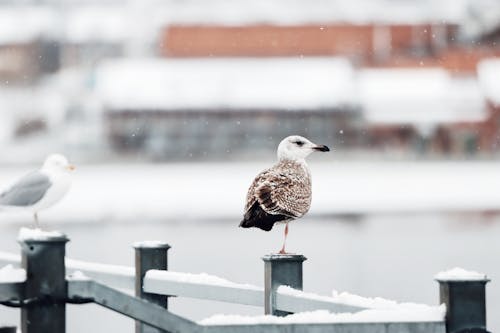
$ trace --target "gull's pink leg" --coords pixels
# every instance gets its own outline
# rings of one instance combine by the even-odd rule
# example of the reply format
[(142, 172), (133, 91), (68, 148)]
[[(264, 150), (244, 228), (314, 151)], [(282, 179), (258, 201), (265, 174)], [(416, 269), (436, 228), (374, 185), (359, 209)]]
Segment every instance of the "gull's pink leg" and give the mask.
[(287, 235), (288, 235), (288, 223), (287, 221), (284, 231), (284, 240), (283, 245), (280, 251), (279, 250), (279, 254), (286, 254), (285, 248)]

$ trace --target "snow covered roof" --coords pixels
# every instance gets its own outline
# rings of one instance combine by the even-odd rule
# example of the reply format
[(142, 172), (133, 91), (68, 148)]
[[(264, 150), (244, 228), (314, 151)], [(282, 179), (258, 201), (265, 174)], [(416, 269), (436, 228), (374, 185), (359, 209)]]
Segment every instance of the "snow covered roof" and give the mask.
[(358, 74), (358, 89), (360, 100), (366, 119), (370, 122), (380, 124), (405, 124), (430, 125), (451, 122), (476, 121), (483, 119), (486, 115), (482, 96), (476, 81), (472, 79), (453, 80), (446, 70), (435, 68), (437, 69), (372, 69), (360, 70)]
[(413, 24), (439, 22), (457, 23), (461, 22), (466, 14), (466, 0), (456, 1), (457, 0), (425, 1), (362, 0), (255, 0), (251, 1), (245, 0), (187, 0), (181, 1), (169, 0), (163, 9), (163, 18), (166, 22), (181, 24), (211, 24), (234, 25), (259, 24), (278, 24), (278, 25), (344, 22), (357, 24), (376, 23), (392, 23)]
[(348, 60), (337, 58), (268, 58), (264, 59), (244, 58), (220, 59), (127, 59), (104, 62), (96, 71), (96, 90), (106, 108), (112, 110), (146, 109), (163, 110), (204, 109), (316, 109), (333, 108), (354, 104), (353, 87), (353, 70)]
[(137, 22), (130, 22), (127, 18), (128, 13), (123, 7), (113, 6), (88, 6), (86, 7), (78, 7), (70, 10), (65, 19), (64, 37), (66, 41), (78, 43), (93, 41), (112, 42), (123, 41), (130, 37), (130, 32)]
[(221, 58), (215, 59), (168, 59), (116, 60), (105, 62), (96, 71), (96, 91), (103, 105), (109, 110), (163, 110), (167, 111), (191, 109), (205, 110), (210, 109), (276, 109), (297, 110), (326, 109), (361, 106), (367, 121), (376, 124), (408, 124), (431, 126), (441, 123), (480, 121), (486, 117), (486, 110), (482, 92), (475, 78), (452, 78), (445, 69), (360, 69), (356, 74), (347, 60), (338, 58), (273, 58), (263, 59)]
[(487, 99), (488, 99), (493, 103), (498, 106), (500, 106), (500, 58), (493, 58), (480, 61), (477, 68), (478, 78), (482, 89)]
[(465, 31), (472, 35), (498, 27), (499, 10), (495, 0), (424, 0), (418, 1), (396, 0), (233, 0), (129, 0), (125, 1), (86, 2), (80, 1), (69, 2), (63, 6), (38, 5), (0, 6), (0, 43), (19, 42), (29, 41), (41, 36), (56, 36), (72, 42), (100, 41), (107, 42), (119, 42), (129, 38), (153, 40), (160, 28), (168, 24), (209, 25), (251, 25), (260, 24), (283, 25), (347, 23), (352, 24), (404, 24), (445, 23), (465, 25)]
[(448, 92), (449, 104), (455, 118), (455, 121), (468, 122), (472, 122), (483, 121), (488, 117), (484, 93), (480, 86), (479, 81), (474, 77), (469, 77), (467, 78), (452, 78), (450, 84)]
[[(158, 26), (148, 21), (148, 17), (141, 13), (135, 12), (133, 7), (129, 7), (122, 5), (96, 5), (90, 6), (70, 6), (62, 11), (59, 7), (47, 6), (0, 6), (0, 44), (25, 43), (41, 38), (52, 38), (77, 43), (97, 41), (104, 42), (122, 42), (131, 38), (135, 38), (142, 33), (142, 38), (154, 38), (154, 31)], [(154, 6), (149, 9), (154, 15)], [(145, 30), (148, 34), (144, 35)]]
[(0, 44), (23, 43), (29, 42), (41, 37), (54, 37), (57, 33), (56, 27), (57, 17), (55, 12), (50, 7), (34, 6), (0, 6)]

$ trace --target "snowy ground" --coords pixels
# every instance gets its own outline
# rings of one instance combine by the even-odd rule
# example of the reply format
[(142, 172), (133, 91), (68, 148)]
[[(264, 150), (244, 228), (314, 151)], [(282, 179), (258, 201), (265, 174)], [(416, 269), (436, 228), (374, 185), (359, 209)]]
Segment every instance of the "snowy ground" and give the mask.
[[(125, 165), (79, 166), (76, 171), (74, 184), (69, 194), (61, 203), (41, 215), (41, 223), (80, 222), (104, 222), (144, 220), (173, 221), (220, 220), (237, 220), (241, 217), (246, 191), (254, 176), (267, 165), (263, 163), (207, 163), (201, 164)], [(496, 162), (340, 162), (322, 162), (318, 157), (310, 162), (313, 178), (313, 200), (310, 216), (323, 217), (335, 214), (352, 214), (460, 211), (500, 211), (500, 163)], [(0, 188), (5, 186), (30, 169), (24, 168), (0, 168)], [(27, 221), (29, 215), (1, 214), (0, 221)]]

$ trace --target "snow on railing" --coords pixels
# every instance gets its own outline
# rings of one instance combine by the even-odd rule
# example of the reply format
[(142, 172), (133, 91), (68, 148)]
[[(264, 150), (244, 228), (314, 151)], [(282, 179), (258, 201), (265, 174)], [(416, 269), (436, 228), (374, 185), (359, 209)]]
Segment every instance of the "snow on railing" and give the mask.
[[(225, 302), (258, 306), (263, 306), (264, 302), (264, 292), (263, 288), (246, 284), (235, 283), (221, 278), (203, 273), (199, 274), (184, 273), (167, 271), (151, 270), (146, 273), (144, 280), (144, 291), (152, 293), (174, 296), (178, 296), (221, 301)], [(132, 267), (88, 262), (66, 258), (65, 262), (68, 273), (75, 271), (80, 272), (86, 276), (114, 287), (133, 290), (135, 282), (135, 269)], [(20, 266), (20, 256), (13, 254), (4, 252), (0, 252), (0, 264), (4, 264)]]
[(14, 254), (6, 252), (0, 252), (0, 263), (2, 266), (5, 265), (11, 264), (15, 266), (19, 266), (21, 262), (21, 256), (17, 254)]
[(24, 282), (26, 279), (26, 272), (24, 269), (18, 268), (14, 268), (13, 264), (8, 264), (0, 269), (0, 283), (11, 282)]
[(211, 275), (203, 273), (199, 274), (182, 273), (158, 270), (149, 270), (144, 279), (143, 290), (150, 293), (166, 295), (172, 295), (233, 303), (258, 306), (263, 306), (264, 302), (264, 290), (260, 287), (247, 284), (242, 284), (236, 283)]
[(433, 307), (410, 307), (402, 306), (390, 309), (372, 309), (364, 310), (354, 313), (333, 313), (326, 310), (320, 310), (297, 313), (282, 317), (267, 315), (255, 316), (233, 315), (216, 315), (203, 319), (197, 323), (207, 326), (220, 325), (278, 324), (335, 323), (394, 323), (417, 322), (434, 322), (438, 323), (443, 322), (446, 310), (445, 305)]
[(388, 317), (393, 318), (397, 321), (404, 321), (405, 317), (409, 321), (440, 321), (444, 320), (445, 306), (431, 306), (422, 304), (410, 303), (402, 303), (377, 297), (378, 298), (368, 298), (344, 292), (340, 293), (333, 291), (333, 297), (323, 296), (294, 289), (287, 286), (280, 286), (277, 291), (276, 302), (276, 307), (281, 310), (295, 313), (304, 312), (311, 312), (321, 310), (327, 310), (333, 313), (359, 313), (358, 319), (369, 320), (373, 317), (383, 318)]
[[(204, 273), (197, 274), (176, 272), (160, 270), (148, 270), (144, 278), (143, 288), (145, 292), (163, 295), (186, 297), (262, 307), (264, 303), (264, 288), (248, 284), (237, 283), (215, 276)], [(401, 305), (396, 302), (379, 298), (367, 298), (347, 293), (338, 293), (334, 291), (332, 296), (324, 296), (306, 292), (282, 285), (276, 291), (276, 309), (293, 313), (326, 310), (336, 313), (345, 312), (356, 312), (368, 309), (393, 309)], [(70, 273), (75, 271), (88, 277), (108, 284), (116, 288), (133, 290), (135, 281), (135, 271), (134, 267), (88, 262), (66, 258), (66, 268)], [(13, 266), (20, 266), (20, 256), (0, 251), (0, 264), (7, 264), (8, 271), (13, 271)], [(439, 312), (438, 307), (430, 307), (426, 305), (414, 305), (411, 310), (420, 309)]]
[[(149, 270), (144, 279), (143, 290), (146, 292), (165, 295), (171, 295), (233, 303), (258, 306), (262, 306), (264, 301), (264, 289), (257, 286), (236, 283), (214, 276), (203, 273), (199, 274), (182, 273), (159, 270)], [(334, 291), (333, 296), (329, 297), (306, 292), (281, 285), (276, 291), (276, 308), (280, 310), (294, 313), (321, 310), (327, 310), (331, 312), (355, 312), (368, 309), (391, 310), (395, 309), (413, 311), (417, 313), (427, 312), (442, 313), (442, 308), (418, 304), (408, 303), (399, 303), (381, 298), (367, 298), (344, 292), (340, 293)], [(438, 314), (433, 318), (439, 318)]]
[(105, 264), (89, 262), (66, 258), (65, 262), (67, 270), (81, 272), (87, 276), (99, 281), (109, 284), (116, 288), (131, 289), (133, 291), (135, 283), (135, 270), (133, 267), (118, 265)]
[[(133, 267), (88, 262), (66, 258), (65, 261), (66, 268), (70, 274), (73, 271), (78, 271), (93, 279), (112, 285), (117, 288), (129, 289), (133, 290), (135, 282), (135, 271)], [(7, 265), (19, 266), (21, 262), (21, 257), (18, 255), (5, 252), (0, 252), (0, 266)]]
[(299, 312), (313, 311), (320, 309), (328, 310), (332, 312), (356, 312), (370, 307), (348, 300), (314, 294), (291, 288), (287, 286), (281, 286), (277, 289), (276, 300), (276, 308), (280, 310), (294, 313)]

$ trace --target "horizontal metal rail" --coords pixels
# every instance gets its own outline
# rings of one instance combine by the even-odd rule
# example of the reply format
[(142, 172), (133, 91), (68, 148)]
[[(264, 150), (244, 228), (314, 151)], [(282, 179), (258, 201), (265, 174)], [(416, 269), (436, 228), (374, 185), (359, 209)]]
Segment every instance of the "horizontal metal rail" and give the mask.
[(295, 313), (319, 310), (326, 310), (337, 313), (348, 312), (356, 312), (367, 309), (367, 307), (358, 306), (341, 303), (334, 300), (328, 300), (327, 297), (321, 297), (324, 299), (312, 299), (306, 295), (300, 295), (300, 291), (296, 290), (294, 295), (283, 293), (278, 290), (275, 298), (276, 304), (276, 308), (280, 310)]
[(21, 256), (17, 254), (14, 254), (7, 252), (0, 251), (0, 266), (3, 266), (8, 264), (12, 264), (18, 266), (20, 265), (21, 261)]
[[(143, 289), (145, 292), (166, 295), (171, 295), (232, 303), (257, 306), (263, 306), (264, 302), (264, 290), (259, 287), (243, 284), (239, 284), (231, 282), (219, 284), (204, 282), (201, 277), (196, 283), (187, 281), (182, 281), (182, 273), (156, 270), (149, 270), (144, 279)], [(310, 295), (299, 290), (293, 290), (293, 294), (278, 291), (276, 297), (276, 308), (280, 310), (294, 313), (307, 311), (322, 310), (327, 310), (333, 312), (355, 312), (369, 308), (365, 306), (358, 306), (339, 302), (330, 297), (320, 296), (316, 296), (321, 299), (312, 299)], [(186, 280), (196, 275), (193, 274), (186, 274)]]
[(102, 306), (159, 329), (165, 330), (172, 333), (181, 332), (200, 332), (200, 325), (169, 312), (163, 308), (157, 305), (129, 295), (94, 281), (90, 280), (68, 280), (68, 298), (75, 301), (84, 300), (91, 301)]
[(218, 332), (253, 333), (279, 333), (283, 332), (306, 333), (323, 333), (327, 332), (342, 333), (356, 332), (361, 333), (445, 333), (445, 322), (404, 322), (382, 323), (294, 323), (295, 322), (277, 324), (267, 323), (253, 323), (241, 324), (228, 322), (224, 325), (201, 325), (171, 313), (163, 308), (113, 289), (91, 280), (69, 280), (68, 285), (68, 297), (76, 301), (84, 299), (95, 303), (157, 328), (173, 332), (214, 333)]
[(4, 302), (15, 301), (20, 300), (24, 298), (24, 287), (25, 283), (23, 282), (7, 282), (9, 283), (2, 282), (4, 283), (0, 283), (0, 302)]
[[(255, 306), (260, 307), (264, 306), (264, 290), (260, 287), (236, 283), (212, 276), (208, 280), (204, 274), (195, 274), (158, 270), (149, 270), (144, 277), (143, 290), (148, 293), (170, 296), (176, 296), (200, 299)], [(278, 310), (294, 313), (319, 310), (326, 310), (337, 313), (346, 312), (357, 312), (369, 308), (368, 306), (344, 303), (329, 297), (309, 294), (299, 290), (283, 290), (281, 286), (276, 292), (275, 305)], [(135, 273), (134, 268), (126, 266), (111, 265), (87, 262), (66, 258), (66, 268), (83, 272), (88, 277), (97, 281), (110, 285), (114, 288), (133, 289), (135, 281)], [(11, 297), (15, 298), (18, 293), (13, 286), (7, 287), (0, 285), (0, 300)], [(18, 264), (19, 257), (10, 253), (0, 252), (0, 263)]]
[(87, 276), (97, 281), (111, 285), (115, 288), (129, 289), (133, 291), (135, 284), (135, 270), (133, 267), (117, 265), (104, 264), (87, 262), (68, 258), (66, 258), (65, 263), (66, 269), (72, 271), (79, 271), (83, 273)]
[[(143, 289), (145, 292), (165, 295), (169, 295), (217, 301), (263, 307), (264, 301), (264, 292), (263, 288), (242, 284), (234, 283), (230, 282), (225, 285), (199, 281), (195, 283), (186, 281), (180, 281), (172, 279), (171, 277), (182, 278), (182, 273), (156, 270), (149, 270), (144, 279)], [(186, 278), (196, 276), (195, 274), (185, 274)]]
[[(127, 266), (105, 264), (88, 262), (67, 258), (65, 258), (65, 265), (67, 270), (72, 271), (80, 271), (89, 277), (98, 281), (112, 285), (117, 288), (130, 289), (134, 290), (135, 278), (135, 268)], [(21, 263), (21, 258), (19, 255), (0, 251), (0, 266), (8, 264), (12, 264), (18, 267)]]
[(297, 333), (381, 333), (446, 333), (445, 322), (396, 322), (394, 323), (329, 323), (317, 324), (313, 323), (287, 324), (262, 324), (205, 326), (203, 332), (208, 333), (276, 333), (290, 332)]

